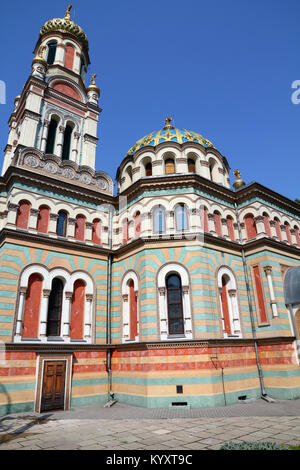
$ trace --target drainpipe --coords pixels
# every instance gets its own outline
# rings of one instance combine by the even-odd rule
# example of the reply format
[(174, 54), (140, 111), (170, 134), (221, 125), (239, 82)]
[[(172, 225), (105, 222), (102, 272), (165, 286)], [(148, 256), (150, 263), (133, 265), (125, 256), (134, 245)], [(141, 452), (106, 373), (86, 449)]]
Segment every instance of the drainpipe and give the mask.
[(235, 203), (235, 209), (238, 228), (240, 243), (241, 243), (242, 257), (247, 293), (249, 309), (251, 322), (252, 335), (253, 335), (255, 351), (258, 374), (260, 382), (261, 394), (264, 399), (268, 396), (265, 390), (262, 371), (259, 359), (257, 340), (255, 327), (253, 311), (251, 299), (250, 287), (247, 269), (247, 265), (245, 255), (242, 238), (242, 234), (241, 229), (237, 204)]
[[(108, 260), (107, 283), (107, 330), (106, 339), (107, 345), (111, 345), (111, 271), (113, 255), (110, 253), (108, 256)], [(108, 379), (109, 393), (109, 400), (114, 399), (112, 388), (112, 383), (111, 360), (111, 350), (109, 346), (107, 349), (107, 362), (106, 360), (107, 368)], [(110, 209), (109, 214), (109, 249), (112, 250), (112, 212)]]

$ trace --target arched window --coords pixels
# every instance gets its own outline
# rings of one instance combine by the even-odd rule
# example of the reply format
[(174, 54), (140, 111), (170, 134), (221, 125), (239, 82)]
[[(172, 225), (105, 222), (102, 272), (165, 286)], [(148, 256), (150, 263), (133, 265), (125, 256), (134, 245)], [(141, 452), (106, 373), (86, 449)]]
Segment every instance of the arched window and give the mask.
[[(300, 247), (300, 239), (299, 228), (296, 226), (294, 226), (295, 235), (298, 247)], [(300, 336), (299, 337), (300, 339)]]
[(83, 339), (84, 331), (84, 318), (85, 296), (85, 287), (86, 285), (84, 281), (79, 279), (74, 282), (74, 284), (71, 307), (70, 335), (70, 339)]
[(92, 230), (92, 242), (96, 244), (101, 244), (101, 223), (100, 219), (96, 219), (93, 221)]
[(188, 158), (188, 162), (187, 160), (188, 166), (188, 172), (193, 173), (195, 173), (196, 169), (195, 164), (195, 160), (192, 158)]
[(218, 270), (217, 277), (217, 281), (219, 292), (219, 302), (222, 322), (222, 326), (224, 337), (232, 336), (236, 336), (240, 337), (242, 336), (240, 320), (240, 312), (238, 300), (237, 284), (233, 273), (227, 266), (223, 266)]
[(122, 227), (122, 232), (123, 238), (122, 236), (123, 242), (123, 244), (126, 244), (128, 242), (129, 238), (129, 231), (128, 220), (127, 218), (123, 220)]
[(71, 70), (73, 69), (74, 58), (75, 50), (73, 46), (69, 44), (68, 44), (66, 48), (65, 58), (64, 63), (64, 67), (65, 67)]
[(164, 233), (165, 231), (165, 211), (163, 207), (161, 206), (157, 206), (153, 211), (154, 231), (154, 233)]
[(26, 291), (26, 295), (24, 311), (22, 337), (27, 338), (37, 338), (38, 336), (40, 310), (42, 290), (42, 285), (43, 281), (42, 277), (38, 274), (34, 273), (35, 274), (31, 274), (28, 280), (28, 286)]
[(229, 275), (223, 275), (221, 280), (222, 284), (221, 293), (220, 291), (221, 298), (222, 310), (224, 327), (224, 331), (229, 335), (233, 334), (232, 333), (230, 321), (229, 306), (229, 299), (228, 288), (227, 286), (230, 280), (228, 276)]
[(186, 210), (185, 205), (181, 203), (177, 205), (175, 211), (176, 229), (177, 231), (181, 231), (188, 230), (188, 222)]
[(167, 174), (171, 174), (175, 173), (175, 166), (174, 159), (172, 158), (167, 158), (165, 161), (165, 173)]
[(31, 204), (27, 201), (22, 200), (24, 201), (20, 201), (17, 213), (16, 224), (17, 227), (23, 229), (28, 229), (28, 227), (30, 212)]
[(182, 303), (182, 289), (180, 276), (176, 274), (170, 274), (166, 280), (167, 297), (168, 319), (168, 327), (169, 335), (176, 334), (184, 334), (183, 304)]
[(58, 122), (56, 119), (52, 118), (51, 118), (49, 126), (48, 133), (46, 148), (45, 153), (48, 154), (53, 154), (55, 145), (56, 137)]
[(251, 214), (247, 214), (244, 219), (245, 223), (246, 231), (248, 240), (255, 238), (257, 235), (256, 225), (255, 223), (254, 216)]
[(64, 139), (62, 153), (62, 160), (69, 160), (70, 156), (71, 144), (73, 128), (70, 124), (67, 124), (65, 130), (64, 135)]
[(63, 292), (64, 286), (62, 280), (58, 278), (54, 278), (52, 282), (52, 286), (49, 298), (48, 308), (47, 323), (47, 329), (46, 336), (60, 336), (61, 326), (61, 316), (62, 312)]
[(204, 232), (208, 232), (209, 231), (208, 226), (208, 209), (206, 207), (202, 207), (204, 208), (201, 208), (201, 216), (200, 214), (201, 220), (201, 227)]
[(215, 230), (218, 236), (222, 236), (222, 229), (221, 220), (221, 216), (219, 212), (215, 211), (214, 214), (214, 220)]
[(288, 222), (285, 222), (285, 227), (287, 239), (289, 244), (293, 244), (290, 230), (290, 226), (289, 226)]
[(77, 240), (84, 241), (85, 239), (85, 235), (86, 219), (83, 215), (79, 215), (76, 217), (75, 230), (75, 239)]
[(85, 81), (87, 68), (85, 62), (85, 60), (82, 56), (81, 58), (80, 69), (80, 74), (83, 81)]
[(269, 217), (267, 213), (263, 213), (264, 223), (264, 225), (265, 231), (268, 237), (271, 237), (271, 230), (270, 226)]
[(278, 218), (274, 218), (275, 224), (276, 234), (279, 240), (282, 241), (282, 236), (281, 231), (280, 222)]
[(41, 206), (39, 209), (37, 224), (37, 231), (41, 233), (47, 233), (48, 231), (48, 226), (49, 222), (50, 212), (49, 208), (46, 206)]
[(133, 341), (136, 337), (138, 332), (137, 327), (137, 297), (135, 291), (134, 285), (134, 281), (132, 279), (128, 281), (129, 293), (129, 327), (130, 325), (129, 334), (129, 338)]
[(132, 182), (133, 177), (132, 174), (132, 168), (130, 165), (126, 170), (126, 172), (128, 176), (130, 182)]
[(57, 44), (56, 42), (50, 42), (48, 45), (48, 50), (47, 61), (48, 65), (52, 65), (54, 63), (56, 54)]
[(64, 211), (59, 211), (58, 216), (57, 223), (57, 227), (56, 231), (57, 235), (66, 237), (67, 221), (67, 213)]
[(149, 162), (145, 165), (145, 175), (148, 176), (152, 176), (152, 164), (153, 163)]
[(210, 158), (209, 161), (209, 172), (211, 181), (217, 181), (216, 178), (216, 171), (217, 167), (216, 162), (213, 158)]
[(259, 266), (257, 265), (252, 267), (252, 271), (254, 279), (254, 283), (256, 295), (256, 300), (258, 317), (259, 323), (267, 323), (268, 321), (267, 311), (266, 309), (264, 297), (264, 289), (261, 277), (260, 270)]
[(233, 241), (235, 240), (234, 230), (233, 219), (232, 217), (228, 216), (227, 217), (227, 226), (229, 238)]
[(140, 237), (141, 231), (141, 215), (139, 211), (135, 213), (134, 220), (134, 228), (135, 238), (136, 238)]

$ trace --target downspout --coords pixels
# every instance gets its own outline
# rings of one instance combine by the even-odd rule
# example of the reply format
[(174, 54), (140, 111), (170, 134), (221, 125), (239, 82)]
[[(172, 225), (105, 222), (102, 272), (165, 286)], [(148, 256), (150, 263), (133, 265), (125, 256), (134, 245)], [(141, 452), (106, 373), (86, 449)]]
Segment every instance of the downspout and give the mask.
[(243, 244), (241, 228), (240, 223), (238, 210), (236, 202), (234, 203), (235, 207), (236, 217), (238, 228), (240, 242), (241, 246), (242, 258), (244, 273), (246, 285), (248, 301), (251, 324), (252, 333), (254, 341), (255, 353), (256, 357), (256, 361), (260, 383), (261, 392), (262, 398), (266, 399), (267, 395), (265, 390), (262, 371), (259, 359), (257, 340), (255, 327), (253, 311), (251, 299), (250, 287), (247, 269), (247, 265), (245, 255)]
[[(113, 400), (114, 398), (112, 390), (112, 382), (111, 359), (111, 351), (110, 347), (111, 341), (111, 271), (113, 254), (112, 256), (111, 252), (108, 256), (108, 260), (107, 283), (107, 320), (106, 341), (108, 346), (107, 351), (107, 362), (106, 360), (108, 379), (108, 388), (109, 400)], [(112, 250), (112, 212), (113, 211), (109, 210), (109, 249)]]

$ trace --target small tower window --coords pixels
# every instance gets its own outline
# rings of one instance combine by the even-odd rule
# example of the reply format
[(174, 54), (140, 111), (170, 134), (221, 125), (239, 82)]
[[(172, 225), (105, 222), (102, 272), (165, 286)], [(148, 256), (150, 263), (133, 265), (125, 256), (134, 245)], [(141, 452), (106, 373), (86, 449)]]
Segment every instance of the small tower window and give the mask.
[(174, 159), (170, 158), (169, 158), (165, 160), (165, 173), (167, 174), (171, 174), (175, 173), (175, 168)]
[(146, 176), (152, 176), (152, 164), (153, 163), (149, 162), (145, 165), (145, 172)]
[(191, 158), (189, 158), (188, 161), (188, 172), (193, 173), (195, 173), (196, 169), (195, 168), (195, 160)]
[(166, 283), (167, 291), (168, 319), (169, 334), (183, 334), (184, 332), (183, 314), (182, 295), (182, 290), (181, 281), (180, 277), (176, 274), (172, 274), (168, 276)]
[(55, 119), (52, 118), (50, 122), (49, 127), (47, 142), (45, 154), (52, 154), (54, 153), (54, 149), (56, 137), (56, 135), (58, 123)]
[(176, 227), (177, 232), (178, 231), (181, 231), (188, 230), (188, 222), (186, 209), (184, 205), (185, 204), (180, 204), (176, 207), (175, 211)]
[(64, 65), (65, 67), (71, 70), (73, 69), (74, 58), (75, 50), (73, 46), (69, 44), (68, 44), (66, 48), (66, 51)]
[(69, 160), (70, 157), (71, 141), (73, 129), (71, 125), (67, 123), (64, 134), (64, 139), (62, 153), (62, 160)]
[(48, 52), (47, 61), (48, 65), (52, 65), (54, 63), (56, 54), (57, 44), (56, 42), (52, 42), (48, 44)]
[(165, 213), (164, 208), (159, 206), (160, 207), (156, 207), (153, 212), (154, 228), (154, 233), (164, 233), (165, 231)]
[(47, 331), (46, 336), (60, 336), (61, 316), (62, 310), (63, 290), (64, 286), (62, 280), (58, 278), (54, 278), (52, 282), (52, 287), (49, 298), (48, 310), (47, 323)]

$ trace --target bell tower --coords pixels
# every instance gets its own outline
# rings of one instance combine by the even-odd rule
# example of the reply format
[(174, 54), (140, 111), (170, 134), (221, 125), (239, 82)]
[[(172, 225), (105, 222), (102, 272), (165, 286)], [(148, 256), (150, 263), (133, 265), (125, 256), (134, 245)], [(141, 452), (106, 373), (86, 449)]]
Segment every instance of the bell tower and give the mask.
[(15, 98), (14, 110), (9, 120), (9, 136), (5, 151), (2, 175), (16, 159), (18, 152), (25, 148), (35, 149), (45, 156), (50, 155), (62, 160), (73, 162), (76, 167), (87, 166), (94, 170), (97, 141), (97, 126), (101, 110), (98, 106), (100, 91), (95, 82), (96, 73), (92, 75), (92, 82), (87, 88), (85, 84), (87, 70), (90, 63), (88, 51), (89, 47), (88, 40), (82, 28), (71, 20), (71, 11), (72, 5), (68, 5), (64, 18), (55, 18), (46, 22), (40, 30), (39, 38), (35, 47), (31, 73), (23, 88), (21, 95)]

